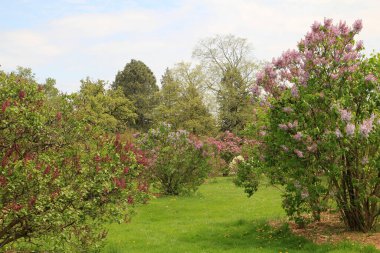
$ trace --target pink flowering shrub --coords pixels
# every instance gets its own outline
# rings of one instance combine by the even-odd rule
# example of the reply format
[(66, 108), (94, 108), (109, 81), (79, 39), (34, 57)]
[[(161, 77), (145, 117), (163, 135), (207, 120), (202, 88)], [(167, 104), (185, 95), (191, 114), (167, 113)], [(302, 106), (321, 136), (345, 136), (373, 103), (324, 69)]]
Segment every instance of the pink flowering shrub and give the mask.
[(379, 116), (380, 100), (380, 55), (375, 55), (368, 59), (362, 55), (363, 43), (354, 39), (362, 27), (361, 20), (356, 21), (351, 28), (343, 22), (335, 25), (331, 19), (325, 19), (323, 24), (316, 22), (312, 25), (311, 30), (298, 44), (298, 50), (288, 50), (265, 67), (257, 76), (257, 85), (265, 91), (263, 95), (270, 104), (268, 128), (263, 151), (268, 172), (272, 180), (285, 186), (285, 191), (283, 205), (289, 216), (301, 225), (311, 219), (319, 220), (321, 211), (325, 210), (328, 199), (334, 200), (347, 227), (352, 230), (368, 231), (374, 227), (380, 214), (380, 181), (379, 172), (380, 152), (379, 148), (380, 134)]
[(150, 168), (150, 178), (156, 188), (162, 193), (166, 195), (176, 195), (185, 194), (196, 191), (199, 186), (204, 182), (210, 170), (207, 154), (203, 143), (198, 137), (191, 135), (185, 130), (172, 131), (170, 124), (162, 124), (156, 129), (152, 129), (146, 134), (141, 136), (139, 140), (140, 146), (144, 150), (151, 161)]
[(138, 153), (126, 148), (119, 137), (108, 136), (95, 125), (84, 123), (82, 111), (76, 108), (69, 96), (59, 95), (54, 98), (60, 102), (50, 107), (51, 102), (44, 91), (44, 87), (37, 84), (32, 78), (13, 73), (9, 74), (0, 71), (0, 101), (2, 108), (0, 115), (0, 211), (0, 248), (6, 250), (9, 244), (21, 241), (28, 244), (39, 245), (39, 250), (57, 252), (72, 252), (80, 248), (86, 251), (98, 248), (106, 235), (104, 221), (120, 221), (127, 215), (134, 203), (138, 203), (144, 200), (146, 196), (145, 192), (137, 188), (137, 183), (144, 166)]
[(230, 169), (228, 165), (232, 160), (236, 156), (240, 155), (243, 142), (243, 139), (228, 131), (227, 131), (222, 134), (216, 138), (209, 137), (207, 141), (209, 146), (213, 149), (213, 154), (214, 152), (215, 159), (222, 159), (223, 162), (219, 165), (225, 165), (217, 169), (222, 171), (222, 176), (228, 176), (230, 172)]

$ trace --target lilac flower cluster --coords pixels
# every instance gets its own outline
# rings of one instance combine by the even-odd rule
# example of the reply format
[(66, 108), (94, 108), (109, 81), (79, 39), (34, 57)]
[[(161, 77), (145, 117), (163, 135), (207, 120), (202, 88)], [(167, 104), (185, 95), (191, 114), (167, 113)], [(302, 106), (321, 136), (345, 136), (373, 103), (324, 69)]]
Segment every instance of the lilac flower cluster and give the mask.
[(289, 107), (284, 107), (282, 110), (287, 113), (289, 113), (293, 112), (293, 109)]
[(297, 149), (295, 149), (294, 152), (299, 158), (303, 158), (304, 157), (303, 152)]
[(301, 134), (303, 133), (297, 132), (294, 136), (293, 134), (293, 138), (298, 141), (300, 141), (301, 140), (303, 135)]
[(298, 126), (298, 121), (296, 120), (292, 122), (288, 122), (287, 124), (279, 124), (278, 127), (283, 130), (287, 130), (295, 128)]
[(372, 82), (376, 82), (377, 81), (376, 77), (372, 74), (368, 74), (365, 78), (365, 81)]
[(355, 132), (355, 125), (351, 123), (348, 123), (346, 126), (346, 133), (348, 136), (352, 136)]
[(368, 137), (373, 128), (374, 114), (372, 114), (370, 118), (363, 121), (359, 128), (360, 132), (364, 137)]
[(241, 150), (241, 146), (244, 141), (239, 137), (228, 131), (227, 130), (224, 134), (217, 139), (213, 138), (208, 138), (207, 142), (212, 146), (216, 147), (217, 151), (220, 152), (227, 152), (233, 154), (240, 154)]
[(291, 89), (291, 94), (294, 98), (298, 98), (299, 96), (299, 94), (298, 89), (296, 85), (293, 85)]
[(281, 147), (286, 153), (289, 149), (287, 146), (283, 145), (281, 145)]
[[(358, 41), (355, 46), (352, 40), (353, 36), (361, 31), (362, 27), (362, 21), (358, 20), (354, 22), (351, 28), (344, 22), (334, 25), (331, 19), (325, 19), (323, 24), (316, 22), (311, 26), (311, 30), (298, 44), (298, 50), (288, 50), (283, 53), (281, 57), (273, 59), (261, 72), (257, 74), (257, 84), (262, 87), (269, 94), (277, 98), (282, 90), (292, 84), (291, 88), (291, 95), (296, 98), (299, 96), (298, 86), (307, 86), (311, 72), (313, 72), (317, 75), (322, 73), (317, 71), (331, 71), (330, 77), (335, 80), (347, 73), (351, 73), (357, 70), (359, 66), (359, 60), (361, 56), (360, 51), (363, 50), (363, 41)], [(333, 65), (328, 65), (332, 58), (341, 67), (338, 69), (334, 69)], [(345, 43), (343, 47), (332, 47), (339, 41)], [(367, 80), (372, 81), (377, 80), (372, 76), (368, 76)], [(329, 54), (323, 53), (326, 47), (330, 49)]]
[(338, 128), (335, 130), (335, 134), (337, 138), (339, 138), (343, 137), (343, 136), (340, 130)]
[(254, 96), (255, 97), (259, 97), (261, 93), (260, 88), (258, 85), (254, 85), (253, 87), (252, 85), (251, 91)]
[(351, 120), (352, 116), (351, 112), (345, 109), (341, 109), (339, 110), (342, 121), (350, 122), (349, 121)]

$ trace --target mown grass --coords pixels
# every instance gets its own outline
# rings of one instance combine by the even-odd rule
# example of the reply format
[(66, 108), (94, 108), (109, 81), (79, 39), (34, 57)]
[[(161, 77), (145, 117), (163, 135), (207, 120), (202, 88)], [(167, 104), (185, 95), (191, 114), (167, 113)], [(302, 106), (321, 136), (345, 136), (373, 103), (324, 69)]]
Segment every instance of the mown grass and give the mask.
[(127, 224), (112, 224), (109, 228), (109, 234), (106, 246), (102, 252), (107, 253), (138, 252), (160, 252), (164, 253), (175, 252), (280, 252), (322, 252), (377, 252), (374, 247), (358, 245), (349, 242), (341, 243), (337, 245), (328, 244), (322, 245), (317, 245), (303, 238), (292, 234), (286, 225), (276, 229), (268, 225), (268, 220), (285, 219), (285, 214), (281, 207), (280, 191), (275, 188), (263, 186), (252, 198), (247, 198), (243, 193), (242, 189), (235, 187), (232, 182), (231, 178), (216, 178), (203, 185), (195, 195), (186, 197), (165, 197), (152, 200), (148, 205), (139, 207), (131, 222)]

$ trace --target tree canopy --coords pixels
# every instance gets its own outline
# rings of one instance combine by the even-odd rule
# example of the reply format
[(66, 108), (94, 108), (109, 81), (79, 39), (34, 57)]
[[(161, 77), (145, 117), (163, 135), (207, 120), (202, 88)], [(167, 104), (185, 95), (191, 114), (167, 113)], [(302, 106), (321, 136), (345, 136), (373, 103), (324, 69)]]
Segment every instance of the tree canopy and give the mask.
[(118, 72), (112, 85), (113, 89), (121, 88), (127, 98), (133, 102), (137, 116), (135, 123), (130, 125), (137, 129), (146, 131), (151, 126), (152, 122), (152, 116), (151, 114), (153, 109), (156, 105), (156, 101), (155, 97), (156, 93), (159, 89), (156, 83), (156, 79), (151, 71), (148, 66), (141, 61), (132, 59), (124, 68), (123, 70)]

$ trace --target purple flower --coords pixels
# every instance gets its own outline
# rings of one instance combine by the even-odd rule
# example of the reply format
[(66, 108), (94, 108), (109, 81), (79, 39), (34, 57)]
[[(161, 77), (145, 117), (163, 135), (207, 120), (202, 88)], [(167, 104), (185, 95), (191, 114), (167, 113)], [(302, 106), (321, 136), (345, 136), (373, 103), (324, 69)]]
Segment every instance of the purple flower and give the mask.
[(260, 89), (258, 85), (254, 85), (251, 89), (251, 93), (252, 92), (254, 96), (259, 96), (260, 94)]
[(349, 67), (348, 68), (347, 70), (349, 70), (347, 71), (353, 73), (354, 72), (358, 69), (358, 65), (354, 64), (356, 65), (353, 65)]
[(347, 35), (349, 32), (349, 28), (346, 24), (346, 22), (340, 21), (339, 26), (339, 32), (344, 35)]
[(331, 27), (332, 23), (333, 20), (331, 19), (324, 18), (324, 26), (327, 28)]
[(314, 33), (318, 32), (321, 25), (319, 22), (315, 21), (314, 22), (312, 26), (311, 25), (312, 30)]
[(285, 124), (280, 124), (278, 125), (280, 129), (284, 130), (288, 130), (288, 126)]
[(285, 107), (281, 110), (283, 110), (283, 112), (289, 113), (293, 112), (293, 109), (289, 107)]
[(348, 123), (346, 127), (346, 134), (349, 136), (353, 135), (355, 131), (355, 125), (351, 123)]
[(338, 73), (333, 73), (329, 76), (331, 76), (331, 78), (335, 80), (338, 79), (339, 75)]
[(294, 85), (293, 85), (291, 89), (291, 94), (294, 98), (298, 98), (299, 96), (298, 88)]
[(260, 131), (259, 134), (261, 136), (265, 136), (266, 135), (266, 131)]
[(365, 78), (365, 81), (372, 82), (376, 82), (377, 80), (375, 76), (371, 73), (372, 74), (368, 74)]
[(340, 130), (338, 128), (335, 130), (335, 134), (337, 137), (338, 138), (344, 137), (343, 136)]
[(296, 119), (292, 124), (290, 121), (287, 125), (289, 129), (290, 129), (294, 128), (298, 126), (298, 122)]
[(196, 142), (195, 144), (194, 142), (194, 147), (199, 150), (200, 149), (203, 147), (203, 143), (201, 142)]
[(372, 131), (373, 127), (374, 114), (372, 114), (370, 118), (363, 121), (363, 122), (360, 126), (360, 132), (364, 137), (368, 137), (370, 132)]
[(353, 46), (352, 44), (347, 44), (345, 48), (346, 52), (350, 52), (352, 50)]
[(287, 146), (283, 145), (281, 145), (281, 148), (285, 151), (287, 152), (289, 150)]
[(341, 109), (339, 110), (340, 114), (342, 120), (347, 122), (351, 120), (352, 116), (351, 112), (345, 109)]
[(302, 138), (302, 133), (298, 132), (294, 135), (293, 134), (293, 138), (298, 141), (300, 141)]
[(264, 72), (261, 71), (257, 73), (256, 76), (256, 82), (258, 83), (262, 83), (264, 79)]
[(363, 49), (363, 42), (364, 41), (360, 40), (356, 42), (356, 50), (360, 50)]
[(276, 58), (278, 59), (273, 58), (272, 61), (273, 65), (278, 68), (282, 68), (285, 67), (285, 62), (283, 58), (281, 57)]
[(297, 149), (295, 149), (294, 152), (299, 158), (303, 158), (304, 157), (303, 152)]
[(356, 33), (360, 32), (363, 26), (362, 21), (363, 20), (359, 19), (355, 21), (353, 25), (353, 31)]

